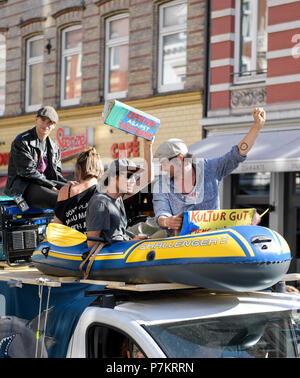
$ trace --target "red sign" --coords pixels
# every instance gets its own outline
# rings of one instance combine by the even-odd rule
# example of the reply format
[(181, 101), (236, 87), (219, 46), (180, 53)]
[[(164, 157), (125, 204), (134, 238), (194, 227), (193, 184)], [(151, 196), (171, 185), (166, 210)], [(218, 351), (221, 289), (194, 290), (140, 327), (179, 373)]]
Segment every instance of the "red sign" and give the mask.
[(61, 153), (61, 159), (64, 160), (72, 157), (84, 150), (89, 146), (94, 146), (94, 127), (87, 127), (85, 134), (79, 135), (70, 135), (70, 128), (66, 127), (61, 127), (57, 129), (56, 137)]
[(134, 136), (133, 141), (124, 143), (125, 142), (117, 143), (113, 144), (111, 147), (111, 156), (112, 154), (113, 159), (133, 157), (138, 157), (140, 156), (139, 145), (139, 141), (137, 140), (137, 136)]
[(9, 154), (11, 153), (7, 152), (9, 153), (0, 153), (0, 166), (5, 165), (3, 166), (8, 165), (9, 158)]

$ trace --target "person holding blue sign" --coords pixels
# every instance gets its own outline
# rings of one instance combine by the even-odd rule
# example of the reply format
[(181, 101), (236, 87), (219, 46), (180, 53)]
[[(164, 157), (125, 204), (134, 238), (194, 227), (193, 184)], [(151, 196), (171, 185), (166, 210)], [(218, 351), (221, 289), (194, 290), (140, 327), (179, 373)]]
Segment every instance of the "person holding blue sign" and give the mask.
[(187, 147), (183, 141), (179, 139), (170, 139), (162, 143), (156, 150), (154, 157), (160, 160), (162, 173), (153, 184), (153, 206), (156, 220), (159, 226), (167, 231), (167, 235), (170, 236), (181, 229), (182, 223), (182, 213), (185, 211), (200, 210), (210, 210), (219, 209), (219, 185), (223, 178), (231, 173), (242, 162), (246, 159), (248, 153), (254, 144), (266, 120), (266, 115), (263, 108), (254, 108), (253, 113), (254, 123), (247, 135), (243, 138), (239, 144), (232, 147), (231, 151), (218, 158), (210, 159), (201, 159), (194, 162), (193, 157), (188, 151)]

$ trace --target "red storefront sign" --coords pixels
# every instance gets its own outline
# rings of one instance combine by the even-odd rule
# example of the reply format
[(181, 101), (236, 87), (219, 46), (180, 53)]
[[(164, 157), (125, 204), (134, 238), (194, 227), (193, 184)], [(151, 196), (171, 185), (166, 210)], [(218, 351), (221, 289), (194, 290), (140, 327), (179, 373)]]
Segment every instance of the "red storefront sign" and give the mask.
[(61, 151), (61, 161), (72, 157), (84, 150), (89, 146), (94, 146), (94, 127), (87, 127), (85, 133), (81, 135), (70, 135), (70, 128), (66, 127), (61, 127), (57, 129), (56, 136), (60, 151)]
[(9, 157), (9, 152), (5, 153), (0, 153), (0, 166), (4, 166), (8, 165)]
[(134, 157), (138, 157), (140, 156), (139, 145), (140, 142), (137, 140), (137, 136), (133, 136), (133, 141), (124, 143), (125, 142), (118, 143), (114, 143), (111, 147), (111, 154), (113, 159)]
[[(58, 144), (61, 151), (61, 160), (67, 159), (72, 157), (76, 155), (85, 149), (89, 146), (94, 146), (94, 127), (87, 127), (84, 134), (80, 135), (70, 135), (70, 128), (66, 127), (61, 127), (57, 129), (56, 135)], [(4, 153), (0, 153), (0, 166), (7, 166), (9, 161), (9, 156), (10, 152), (6, 152)]]

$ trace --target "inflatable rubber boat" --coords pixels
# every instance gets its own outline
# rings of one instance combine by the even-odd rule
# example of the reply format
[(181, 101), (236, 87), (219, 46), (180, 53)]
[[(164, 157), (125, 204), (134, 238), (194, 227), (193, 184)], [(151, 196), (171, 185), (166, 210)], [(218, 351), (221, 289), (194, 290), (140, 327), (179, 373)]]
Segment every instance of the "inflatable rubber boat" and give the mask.
[[(88, 278), (101, 280), (118, 281), (129, 283), (145, 283), (172, 282), (218, 290), (241, 291), (263, 290), (277, 283), (288, 270), (291, 258), (290, 249), (284, 238), (276, 232), (264, 227), (245, 225), (208, 231), (200, 234), (194, 234), (158, 239), (148, 239), (140, 241), (129, 241), (115, 242), (108, 246), (103, 247), (95, 258), (90, 270)], [(80, 266), (90, 251), (85, 241), (73, 246), (66, 246), (50, 243), (49, 239), (40, 244), (32, 255), (32, 261), (39, 270), (47, 275), (81, 277)]]

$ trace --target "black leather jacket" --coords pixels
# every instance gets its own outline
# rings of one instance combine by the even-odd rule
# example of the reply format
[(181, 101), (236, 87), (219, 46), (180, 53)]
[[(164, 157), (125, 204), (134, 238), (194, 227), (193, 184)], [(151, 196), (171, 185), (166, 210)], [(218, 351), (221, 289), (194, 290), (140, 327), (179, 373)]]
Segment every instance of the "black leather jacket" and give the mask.
[(23, 132), (16, 137), (12, 143), (9, 159), (8, 170), (8, 176), (6, 186), (4, 191), (7, 195), (12, 196), (20, 194), (23, 194), (27, 186), (31, 183), (35, 183), (46, 187), (51, 188), (56, 185), (51, 180), (66, 182), (61, 173), (61, 158), (60, 151), (56, 142), (47, 136), (48, 165), (44, 175), (39, 172), (37, 168), (41, 153), (39, 147), (39, 143), (35, 127), (30, 130)]

